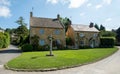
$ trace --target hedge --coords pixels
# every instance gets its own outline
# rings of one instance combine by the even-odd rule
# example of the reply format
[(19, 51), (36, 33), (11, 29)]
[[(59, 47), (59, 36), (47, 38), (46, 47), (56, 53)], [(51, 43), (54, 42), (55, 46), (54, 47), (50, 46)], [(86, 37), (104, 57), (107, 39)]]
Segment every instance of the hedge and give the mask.
[(0, 32), (0, 48), (5, 48), (9, 46), (10, 42), (10, 35), (8, 33), (4, 33)]
[(24, 53), (25, 52), (33, 51), (33, 46), (30, 44), (24, 44), (21, 49)]
[(106, 47), (104, 48), (114, 47), (115, 43), (115, 39), (114, 38), (104, 37), (105, 38), (100, 38), (100, 47)]

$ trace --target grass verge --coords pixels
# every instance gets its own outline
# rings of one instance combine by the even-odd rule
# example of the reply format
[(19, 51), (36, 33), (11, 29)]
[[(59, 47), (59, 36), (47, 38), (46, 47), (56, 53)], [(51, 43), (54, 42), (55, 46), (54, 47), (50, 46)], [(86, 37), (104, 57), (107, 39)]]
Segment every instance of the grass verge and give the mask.
[(49, 53), (48, 51), (42, 52), (28, 52), (22, 53), (22, 55), (10, 61), (5, 65), (8, 69), (17, 70), (37, 70), (41, 71), (54, 70), (66, 68), (73, 67), (81, 65), (88, 63), (94, 62), (104, 58), (112, 54), (117, 51), (117, 48), (96, 48), (94, 49), (75, 50), (67, 50), (53, 51), (54, 56), (50, 57), (51, 56), (47, 56), (45, 55)]

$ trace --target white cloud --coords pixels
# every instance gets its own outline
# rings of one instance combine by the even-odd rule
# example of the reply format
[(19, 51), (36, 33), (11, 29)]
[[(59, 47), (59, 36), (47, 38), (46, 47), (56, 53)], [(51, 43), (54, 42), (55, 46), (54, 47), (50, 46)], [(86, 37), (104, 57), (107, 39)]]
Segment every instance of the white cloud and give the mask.
[(105, 5), (110, 5), (112, 2), (112, 0), (103, 0), (101, 4), (96, 5), (96, 7), (94, 8), (98, 9), (104, 6)]
[(80, 16), (84, 16), (86, 14), (84, 13), (80, 13)]
[(9, 8), (10, 4), (11, 3), (7, 0), (0, 0), (0, 17), (5, 17), (6, 18), (11, 16), (11, 13), (9, 12), (11, 12)]
[(0, 17), (5, 17), (6, 18), (11, 16), (10, 9), (8, 7), (4, 6), (0, 6)]
[(108, 4), (108, 5), (112, 3), (112, 0), (103, 0), (103, 3)]
[(98, 9), (104, 6), (101, 4), (98, 5), (97, 4), (95, 8)]
[(87, 0), (68, 0), (70, 1), (69, 8), (78, 8), (82, 6), (86, 1), (87, 3)]
[(80, 7), (88, 1), (89, 0), (48, 0), (46, 1), (52, 4), (56, 4), (59, 3), (64, 4), (68, 4), (68, 8), (79, 8)]
[(47, 0), (47, 2), (49, 2), (53, 4), (57, 4), (59, 0)]
[(88, 7), (92, 6), (92, 4), (90, 3), (88, 3), (87, 6)]
[(113, 18), (108, 18), (104, 21), (106, 22), (110, 22), (112, 19)]
[(63, 5), (71, 2), (69, 1), (71, 0), (60, 0), (60, 1)]

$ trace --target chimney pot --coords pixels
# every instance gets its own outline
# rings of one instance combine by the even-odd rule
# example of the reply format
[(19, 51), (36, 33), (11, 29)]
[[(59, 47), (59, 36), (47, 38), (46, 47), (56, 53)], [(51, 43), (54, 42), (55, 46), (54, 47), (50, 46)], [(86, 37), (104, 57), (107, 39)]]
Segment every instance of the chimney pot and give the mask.
[(33, 17), (33, 13), (31, 11), (30, 13), (30, 17)]
[(58, 13), (57, 15), (57, 19), (59, 20), (60, 19), (60, 15)]

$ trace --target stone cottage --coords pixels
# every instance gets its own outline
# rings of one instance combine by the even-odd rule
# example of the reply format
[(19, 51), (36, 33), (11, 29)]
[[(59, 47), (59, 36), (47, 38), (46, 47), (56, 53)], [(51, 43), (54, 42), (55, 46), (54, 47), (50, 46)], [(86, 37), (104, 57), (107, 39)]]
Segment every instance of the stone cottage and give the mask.
[(57, 15), (57, 18), (48, 18), (38, 17), (34, 17), (32, 12), (30, 12), (30, 37), (34, 36), (35, 35), (39, 36), (39, 45), (42, 46), (47, 44), (48, 46), (50, 43), (49, 37), (52, 35), (53, 39), (53, 42), (57, 42), (55, 43), (61, 45), (65, 47), (66, 46), (65, 37), (65, 30), (64, 25), (61, 24), (60, 19), (60, 15)]
[(73, 25), (69, 25), (68, 29), (66, 33), (66, 36), (72, 39), (73, 45), (76, 47), (74, 48), (79, 48), (81, 46), (87, 46), (94, 47), (98, 47), (100, 43), (99, 36), (99, 32), (95, 27), (90, 25), (89, 27), (89, 25), (75, 24)]

